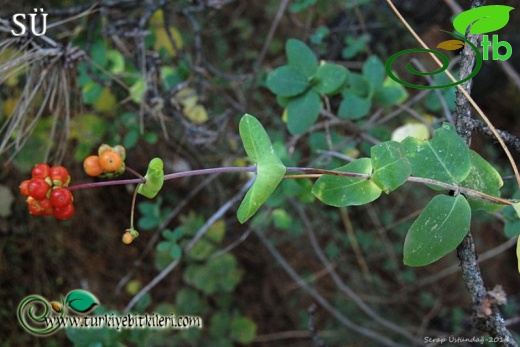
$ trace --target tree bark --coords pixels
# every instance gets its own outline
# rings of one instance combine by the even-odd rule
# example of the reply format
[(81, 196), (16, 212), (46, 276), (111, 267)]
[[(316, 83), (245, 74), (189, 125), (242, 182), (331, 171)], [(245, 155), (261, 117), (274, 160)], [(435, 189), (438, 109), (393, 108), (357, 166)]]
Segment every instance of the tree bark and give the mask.
[[(497, 345), (506, 346), (518, 346), (512, 335), (507, 329), (503, 318), (498, 308), (498, 303), (493, 296), (489, 294), (485, 288), (480, 269), (477, 261), (478, 257), (470, 230), (467, 235), (457, 249), (457, 254), (460, 260), (463, 280), (471, 298), (473, 312), (472, 317), (475, 327), (483, 332), (487, 332), (490, 336), (494, 338)], [(475, 127), (475, 121), (471, 117), (471, 106), (465, 96), (457, 90), (455, 118), (454, 118), (456, 129), (459, 135), (470, 145), (472, 132)], [(466, 45), (461, 53), (460, 68), (460, 79), (462, 79), (470, 74), (474, 65), (475, 59), (475, 55), (472, 49)], [(480, 40), (479, 35), (473, 35), (467, 34), (466, 38), (474, 44), (478, 44)], [(472, 81), (470, 80), (460, 85), (470, 94)], [(473, 0), (471, 8), (482, 6), (485, 1), (481, 0)]]

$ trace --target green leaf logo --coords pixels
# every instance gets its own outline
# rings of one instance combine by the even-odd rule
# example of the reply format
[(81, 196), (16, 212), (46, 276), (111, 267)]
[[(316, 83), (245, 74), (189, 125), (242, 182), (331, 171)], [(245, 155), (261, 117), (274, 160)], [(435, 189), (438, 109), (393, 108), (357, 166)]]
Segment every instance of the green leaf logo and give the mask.
[(94, 295), (87, 291), (78, 289), (72, 291), (66, 296), (65, 300), (65, 304), (73, 310), (79, 313), (87, 313), (92, 310), (95, 306), (99, 304), (98, 300)]
[(470, 34), (483, 34), (498, 30), (504, 27), (509, 22), (509, 12), (515, 8), (503, 5), (489, 5), (487, 6), (483, 6), (465, 11), (455, 17), (453, 24), (454, 28), (461, 34), (465, 35), (468, 27), (471, 26), (470, 30)]

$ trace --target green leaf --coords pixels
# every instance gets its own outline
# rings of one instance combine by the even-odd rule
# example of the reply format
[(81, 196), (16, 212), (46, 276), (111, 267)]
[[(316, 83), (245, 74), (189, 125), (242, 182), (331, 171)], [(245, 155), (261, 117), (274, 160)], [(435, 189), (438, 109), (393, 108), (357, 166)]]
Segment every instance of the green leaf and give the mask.
[(343, 93), (343, 98), (340, 104), (338, 112), (338, 116), (341, 118), (355, 120), (363, 117), (367, 115), (371, 109), (372, 103), (370, 99), (364, 98), (361, 97), (352, 92), (348, 91)]
[(404, 264), (410, 266), (424, 266), (432, 263), (436, 261), (452, 251), (460, 244), (469, 230), (471, 215), (471, 209), (466, 199), (460, 194), (455, 197), (444, 195), (439, 195), (434, 197), (411, 226), (406, 236), (404, 243)]
[(374, 88), (371, 82), (364, 76), (360, 74), (356, 73), (350, 73), (348, 76), (348, 83), (349, 87), (346, 91), (357, 95), (363, 98), (370, 99), (372, 98), (374, 92)]
[(147, 172), (145, 176), (146, 182), (139, 185), (138, 189), (138, 193), (150, 199), (155, 197), (161, 189), (164, 182), (164, 173), (163, 169), (164, 165), (162, 159), (158, 158), (153, 158), (150, 162), (148, 166)]
[(218, 221), (214, 224), (213, 224), (199, 242), (198, 242), (189, 250), (188, 255), (190, 259), (201, 260), (207, 259), (211, 254), (213, 254), (217, 245), (224, 237), (226, 230), (225, 225), (222, 221)]
[(345, 44), (345, 48), (342, 51), (341, 55), (345, 60), (349, 60), (359, 53), (365, 51), (366, 51), (367, 42), (371, 41), (370, 40), (370, 35), (365, 35), (357, 36), (350, 35), (346, 36), (344, 40)]
[(93, 309), (96, 305), (100, 305), (96, 297), (88, 291), (76, 289), (68, 293), (65, 299), (65, 304), (75, 311), (79, 313), (86, 313)]
[(453, 23), (454, 28), (460, 33), (465, 36), (467, 28), (471, 25), (470, 34), (483, 34), (498, 30), (504, 27), (509, 22), (509, 12), (514, 9), (514, 7), (499, 5), (489, 5), (475, 8), (462, 12), (454, 18)]
[(241, 344), (247, 344), (252, 343), (256, 336), (257, 325), (253, 321), (248, 318), (244, 317), (236, 317), (232, 319), (230, 328), (231, 332), (231, 338), (235, 341)]
[(107, 64), (107, 48), (104, 43), (103, 41), (99, 40), (93, 43), (90, 50), (90, 54), (93, 61), (98, 65), (103, 68), (105, 68)]
[(315, 4), (317, 0), (297, 0), (293, 3), (292, 3), (288, 10), (292, 13), (297, 13)]
[(311, 77), (315, 74), (318, 67), (318, 61), (313, 51), (303, 42), (299, 40), (295, 39), (289, 39), (286, 43), (286, 53), (289, 66), (293, 67), (307, 79)]
[(386, 193), (394, 190), (406, 182), (411, 172), (410, 164), (404, 154), (404, 151), (400, 143), (395, 141), (387, 141), (374, 146), (371, 149), (371, 158), (374, 171), (371, 177), (374, 182)]
[(403, 86), (389, 77), (386, 77), (381, 87), (377, 88), (374, 94), (374, 100), (382, 106), (385, 107), (401, 104), (408, 98), (408, 94)]
[(246, 194), (237, 212), (237, 217), (240, 223), (244, 223), (255, 213), (274, 191), (285, 175), (286, 168), (275, 153), (268, 135), (259, 121), (251, 115), (245, 114), (242, 118), (239, 125), (239, 131), (245, 150), (251, 161), (257, 164), (257, 176), (253, 184)]
[(125, 62), (124, 57), (119, 51), (114, 49), (110, 49), (107, 54), (107, 57), (109, 64), (108, 70), (112, 73), (115, 74), (120, 74), (124, 72), (125, 70)]
[(370, 56), (366, 61), (363, 66), (362, 70), (363, 74), (373, 86), (377, 87), (383, 84), (386, 73), (384, 65), (381, 61), (377, 56)]
[(505, 221), (504, 229), (504, 233), (507, 238), (516, 237), (520, 235), (520, 220), (513, 206), (506, 206), (502, 211), (502, 215)]
[(209, 259), (205, 264), (190, 264), (183, 273), (183, 277), (185, 281), (203, 292), (207, 295), (219, 292), (223, 292), (228, 293), (232, 291), (241, 280), (243, 272), (237, 268), (237, 262), (235, 257), (230, 254), (226, 254), (218, 257)]
[(103, 91), (103, 86), (93, 81), (88, 81), (82, 89), (82, 93), (83, 101), (87, 104), (92, 104), (99, 100)]
[[(474, 151), (470, 149), (471, 170), (467, 177), (461, 182), (461, 186), (473, 189), (497, 197), (500, 195), (500, 189), (503, 185), (502, 178), (495, 168)], [(495, 204), (477, 199), (473, 198), (468, 198), (468, 202), (473, 210), (484, 210), (491, 213), (502, 209), (506, 205)]]
[(304, 133), (315, 123), (318, 118), (322, 105), (321, 99), (318, 93), (313, 90), (308, 90), (306, 93), (290, 100), (287, 105), (287, 126), (292, 135), (296, 135)]
[(281, 208), (278, 208), (273, 210), (272, 215), (274, 225), (279, 229), (284, 229), (282, 230), (288, 229), (291, 225), (293, 221), (291, 215), (286, 212), (287, 211)]
[(130, 98), (136, 103), (140, 103), (146, 91), (147, 86), (145, 80), (142, 78), (138, 78), (134, 84), (129, 88)]
[(183, 274), (184, 281), (189, 284), (200, 290), (205, 294), (208, 295), (212, 294), (216, 292), (218, 288), (218, 280), (211, 272), (209, 267), (205, 265), (192, 264), (187, 267)]
[(518, 203), (514, 203), (512, 206), (516, 213), (517, 213), (517, 217), (520, 218), (520, 202), (516, 202)]
[(69, 140), (74, 139), (79, 140), (74, 155), (74, 159), (79, 162), (83, 161), (91, 152), (93, 147), (101, 143), (104, 135), (107, 131), (109, 127), (109, 123), (102, 116), (94, 114), (84, 114), (72, 118), (70, 122)]
[(342, 87), (346, 80), (348, 75), (348, 70), (344, 67), (336, 64), (328, 63), (323, 63), (318, 67), (315, 78), (318, 83), (312, 87), (316, 92), (329, 95), (335, 93)]
[(267, 78), (266, 83), (267, 87), (275, 94), (282, 97), (291, 97), (303, 93), (308, 88), (310, 84), (305, 76), (297, 68), (288, 65), (284, 65), (270, 72)]
[(467, 177), (471, 169), (471, 163), (469, 150), (463, 139), (457, 134), (453, 126), (445, 122), (442, 127), (435, 130), (433, 139), (428, 141), (418, 139), (413, 137), (409, 137), (402, 141), (404, 151), (411, 165), (412, 171), (412, 175), (425, 178), (429, 178), (451, 184), (458, 184)]
[[(181, 314), (192, 315), (197, 315), (203, 313), (207, 308), (207, 303), (195, 289), (191, 289), (186, 287), (184, 287), (176, 292), (175, 306)], [(189, 267), (185, 270), (187, 271)]]
[[(324, 203), (333, 206), (338, 207), (358, 205), (366, 204), (375, 200), (381, 195), (382, 189), (377, 186), (372, 179), (357, 178), (328, 175), (322, 175), (316, 182), (312, 190), (313, 194)], [(336, 169), (336, 171), (358, 173), (367, 174), (371, 174), (373, 169), (371, 159), (367, 158), (362, 158), (353, 161), (346, 165)]]

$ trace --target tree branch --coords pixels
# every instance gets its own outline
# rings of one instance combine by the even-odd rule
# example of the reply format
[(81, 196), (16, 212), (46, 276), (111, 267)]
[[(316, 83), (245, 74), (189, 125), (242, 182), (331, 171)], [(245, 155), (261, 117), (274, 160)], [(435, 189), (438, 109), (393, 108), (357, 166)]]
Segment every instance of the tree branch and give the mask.
[[(505, 323), (498, 309), (496, 302), (491, 300), (490, 296), (486, 290), (484, 284), (477, 260), (477, 255), (471, 233), (470, 230), (457, 249), (457, 254), (460, 260), (463, 281), (470, 295), (473, 310), (472, 317), (476, 328), (484, 332), (488, 333), (494, 338), (499, 339), (498, 344), (505, 346), (517, 346), (511, 334), (506, 328)], [(471, 119), (471, 107), (467, 99), (462, 93), (457, 90), (456, 108), (455, 115), (455, 125), (458, 133), (466, 142), (469, 145), (471, 141), (473, 119)], [(465, 47), (461, 53), (460, 70), (460, 78), (462, 79), (470, 74), (475, 61), (475, 54), (469, 47)], [(477, 35), (471, 35), (467, 33), (466, 38), (473, 43), (477, 43), (479, 39)], [(460, 86), (469, 93), (471, 88), (471, 79)], [(478, 7), (484, 4), (484, 0), (472, 0), (472, 8)]]

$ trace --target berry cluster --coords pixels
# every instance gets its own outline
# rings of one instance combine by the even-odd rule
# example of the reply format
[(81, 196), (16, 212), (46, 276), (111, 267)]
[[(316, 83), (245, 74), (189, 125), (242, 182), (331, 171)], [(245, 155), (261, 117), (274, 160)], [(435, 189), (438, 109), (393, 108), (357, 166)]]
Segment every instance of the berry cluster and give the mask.
[(19, 187), (22, 194), (27, 197), (26, 201), (31, 215), (42, 215), (46, 216), (53, 215), (58, 219), (63, 220), (70, 218), (74, 214), (73, 197), (69, 189), (67, 188), (70, 182), (70, 176), (68, 170), (64, 167), (59, 165), (50, 167), (48, 164), (41, 163), (34, 166), (31, 179), (23, 181)]
[(123, 146), (118, 145), (113, 147), (103, 143), (98, 150), (98, 155), (91, 155), (86, 158), (83, 163), (84, 170), (87, 175), (95, 177), (103, 177), (112, 178), (122, 174), (125, 170), (125, 165), (124, 161), (126, 156), (126, 152)]

